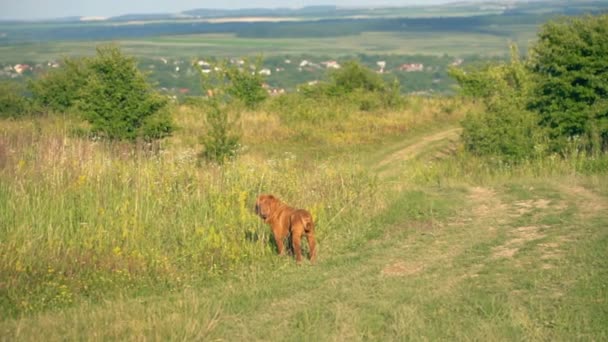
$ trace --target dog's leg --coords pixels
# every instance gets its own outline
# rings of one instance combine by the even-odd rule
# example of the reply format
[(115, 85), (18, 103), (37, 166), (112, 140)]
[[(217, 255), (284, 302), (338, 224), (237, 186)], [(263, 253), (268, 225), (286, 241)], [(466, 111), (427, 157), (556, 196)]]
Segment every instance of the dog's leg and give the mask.
[(274, 241), (277, 245), (277, 249), (279, 253), (279, 255), (284, 255), (285, 253), (285, 244), (284, 246), (283, 241), (285, 238), (285, 234), (281, 231), (281, 227), (279, 224), (279, 226), (272, 224), (274, 225), (270, 226), (272, 229), (272, 235), (274, 235)]
[(276, 245), (277, 245), (278, 253), (279, 255), (283, 256), (285, 252), (284, 249), (284, 243), (283, 241), (284, 237), (280, 232), (278, 229), (273, 229), (273, 233)]
[(311, 231), (305, 234), (308, 242), (309, 250), (309, 258), (312, 264), (316, 262), (316, 244), (314, 236), (314, 233)]
[(301, 239), (302, 235), (302, 231), (300, 230), (295, 230), (293, 231), (292, 232), (292, 241), (296, 257), (296, 261), (299, 265), (300, 264), (302, 260)]

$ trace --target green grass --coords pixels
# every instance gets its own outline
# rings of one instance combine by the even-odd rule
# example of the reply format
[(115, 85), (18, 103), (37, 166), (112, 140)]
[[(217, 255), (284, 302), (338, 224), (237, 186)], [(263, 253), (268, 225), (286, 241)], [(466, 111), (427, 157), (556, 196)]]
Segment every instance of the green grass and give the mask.
[[(250, 56), (264, 54), (265, 56), (307, 54), (337, 57), (362, 53), (366, 54), (433, 55), (469, 56), (473, 55), (492, 56), (505, 56), (508, 52), (508, 42), (516, 42), (524, 52), (536, 34), (536, 27), (520, 28), (511, 38), (500, 35), (477, 33), (449, 33), (443, 32), (407, 33), (366, 32), (360, 35), (309, 39), (311, 38), (240, 38), (230, 34), (211, 34), (159, 37), (129, 40), (125, 39), (112, 41), (119, 44), (124, 51), (130, 55), (149, 58), (169, 57), (189, 60), (196, 57), (214, 56), (221, 57)], [(24, 61), (41, 62), (58, 59), (66, 55), (73, 56), (81, 56), (94, 55), (96, 45), (112, 43), (108, 41), (76, 41), (72, 42), (47, 42), (0, 46), (0, 55), (4, 60), (17, 62)]]
[[(240, 117), (246, 150), (239, 160), (222, 168), (196, 163), (196, 136), (204, 127), (195, 108), (175, 109), (180, 131), (163, 145), (163, 153), (157, 154), (132, 146), (85, 141), (69, 135), (73, 122), (58, 117), (4, 121), (0, 133), (1, 310), (0, 335), (12, 340), (151, 339), (222, 340), (598, 340), (608, 339), (608, 289), (605, 284), (608, 267), (608, 180), (602, 158), (595, 161), (577, 156), (531, 161), (518, 166), (498, 165), (461, 154), (452, 156), (443, 152), (459, 146), (451, 139), (429, 139), (452, 130), (469, 104), (460, 103), (449, 113), (442, 113), (446, 100), (415, 100), (397, 111), (355, 112), (321, 122), (298, 121), (271, 104)], [(318, 265), (297, 267), (292, 257), (276, 257), (269, 241), (269, 229), (251, 212), (252, 200), (259, 191), (277, 193), (289, 203), (311, 209), (315, 217), (320, 248)], [(292, 134), (302, 130), (315, 133), (307, 140), (299, 140)], [(340, 126), (347, 135), (334, 134)]]
[[(70, 309), (4, 322), (1, 326), (6, 335), (24, 339), (80, 339), (84, 337), (119, 339), (142, 337), (161, 339), (295, 340), (306, 339), (324, 340), (483, 339), (495, 340), (530, 339), (552, 340), (603, 339), (607, 337), (605, 304), (608, 299), (604, 282), (606, 265), (606, 216), (598, 212), (598, 222), (591, 224), (580, 220), (580, 203), (568, 193), (551, 193), (564, 198), (573, 214), (562, 218), (561, 224), (536, 226), (544, 216), (563, 210), (550, 205), (525, 218), (516, 217), (518, 207), (507, 199), (514, 194), (500, 182), (491, 188), (470, 191), (467, 186), (451, 188), (408, 191), (398, 196), (387, 210), (364, 228), (372, 235), (338, 252), (326, 252), (317, 267), (294, 267), (291, 261), (283, 260), (242, 270), (229, 276), (224, 280), (159, 296), (106, 301), (102, 304), (83, 304)], [(523, 183), (552, 187), (551, 182), (535, 179)], [(505, 246), (517, 249), (512, 255), (500, 253)], [(532, 190), (527, 193), (527, 199), (537, 199), (537, 194)], [(478, 210), (481, 203), (489, 205), (487, 210)]]

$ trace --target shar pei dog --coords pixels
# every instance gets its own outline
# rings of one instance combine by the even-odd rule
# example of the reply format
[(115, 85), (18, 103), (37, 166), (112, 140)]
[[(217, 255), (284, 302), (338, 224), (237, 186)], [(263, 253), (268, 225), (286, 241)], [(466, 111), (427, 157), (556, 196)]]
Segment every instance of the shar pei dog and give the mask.
[(284, 255), (285, 251), (285, 247), (283, 242), (286, 237), (291, 236), (291, 244), (294, 250), (297, 264), (302, 262), (302, 251), (301, 244), (303, 235), (307, 239), (309, 248), (309, 257), (312, 264), (316, 261), (316, 245), (314, 235), (314, 225), (312, 216), (307, 210), (301, 209), (297, 209), (290, 207), (272, 195), (260, 195), (257, 199), (255, 209), (256, 214), (260, 216), (270, 226), (280, 255)]

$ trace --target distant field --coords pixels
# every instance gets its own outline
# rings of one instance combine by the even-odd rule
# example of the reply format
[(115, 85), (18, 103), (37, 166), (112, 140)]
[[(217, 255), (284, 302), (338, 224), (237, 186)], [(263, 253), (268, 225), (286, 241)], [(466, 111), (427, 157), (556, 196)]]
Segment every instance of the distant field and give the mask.
[(208, 34), (158, 37), (142, 39), (107, 41), (74, 41), (35, 43), (7, 46), (0, 46), (0, 55), (4, 61), (18, 62), (22, 61), (41, 62), (60, 58), (67, 55), (74, 56), (93, 55), (97, 45), (113, 42), (120, 44), (125, 52), (140, 57), (177, 57), (186, 58), (200, 56), (217, 56), (222, 57), (259, 55), (270, 56), (275, 55), (306, 54), (336, 56), (363, 54), (417, 54), (463, 56), (469, 55), (498, 56), (507, 54), (509, 41), (515, 41), (524, 52), (534, 38), (536, 27), (520, 27), (514, 39), (498, 35), (479, 33), (457, 33), (435, 32), (423, 33), (366, 32), (359, 35), (323, 38), (240, 38), (232, 34)]

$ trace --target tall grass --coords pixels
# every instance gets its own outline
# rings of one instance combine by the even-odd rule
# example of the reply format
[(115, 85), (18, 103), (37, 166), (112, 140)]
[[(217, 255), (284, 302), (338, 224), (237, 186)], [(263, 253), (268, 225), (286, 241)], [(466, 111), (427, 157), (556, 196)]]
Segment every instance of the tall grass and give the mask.
[[(445, 100), (435, 100), (436, 106), (424, 113), (418, 103), (434, 101), (413, 99), (408, 107), (397, 111), (349, 112), (336, 103), (323, 107), (302, 104), (296, 111), (313, 111), (324, 123), (284, 111), (285, 105), (276, 100), (258, 112), (245, 112), (240, 118), (244, 149), (239, 160), (221, 167), (202, 163), (197, 157), (200, 147), (196, 142), (206, 128), (201, 111), (191, 107), (176, 108), (175, 116), (180, 128), (174, 137), (155, 147), (89, 140), (73, 135), (78, 122), (70, 118), (57, 116), (3, 122), (0, 126), (0, 287), (0, 312), (11, 315), (62, 307), (83, 300), (97, 300), (115, 295), (134, 295), (158, 290), (183, 288), (231, 272), (240, 267), (276, 262), (268, 228), (251, 211), (256, 195), (265, 192), (274, 193), (291, 205), (310, 209), (315, 219), (322, 253), (332, 253), (331, 249), (342, 248), (360, 237), (369, 217), (382, 208), (383, 197), (378, 191), (378, 181), (355, 157), (336, 153), (341, 148), (351, 148), (351, 144), (369, 143), (372, 137), (394, 135), (431, 122), (444, 105)], [(325, 154), (308, 155), (311, 147)], [(335, 110), (339, 111), (336, 117), (326, 117)]]

